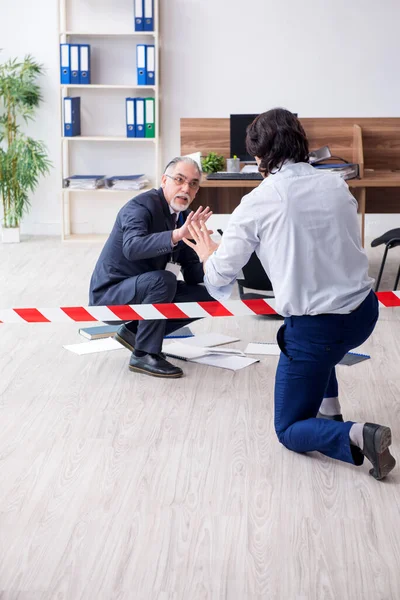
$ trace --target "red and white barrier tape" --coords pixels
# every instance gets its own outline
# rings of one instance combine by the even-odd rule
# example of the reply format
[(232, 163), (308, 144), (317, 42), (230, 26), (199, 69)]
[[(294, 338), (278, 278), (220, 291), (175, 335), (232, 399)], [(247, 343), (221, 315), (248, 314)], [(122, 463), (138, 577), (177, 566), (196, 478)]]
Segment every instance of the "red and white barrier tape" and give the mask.
[[(125, 320), (145, 320), (178, 319), (209, 317), (242, 316), (276, 314), (274, 307), (276, 301), (272, 298), (267, 300), (262, 299), (229, 301), (221, 302), (216, 301), (133, 305), (108, 306), (42, 308), (24, 308), (0, 309), (0, 323), (35, 323), (58, 322), (85, 322)], [(400, 307), (400, 292), (389, 292), (377, 292), (380, 305), (384, 307)]]

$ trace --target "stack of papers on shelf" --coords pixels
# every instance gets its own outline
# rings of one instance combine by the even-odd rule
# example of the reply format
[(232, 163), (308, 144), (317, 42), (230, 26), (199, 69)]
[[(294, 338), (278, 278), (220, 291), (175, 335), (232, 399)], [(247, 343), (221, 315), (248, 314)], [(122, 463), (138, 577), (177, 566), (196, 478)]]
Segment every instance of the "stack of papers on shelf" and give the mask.
[(105, 181), (106, 187), (118, 190), (139, 190), (145, 187), (149, 187), (150, 182), (144, 174), (135, 175), (117, 176), (108, 177)]
[(74, 175), (64, 179), (64, 187), (72, 189), (90, 190), (99, 188), (104, 187), (105, 183), (105, 175)]
[(325, 172), (335, 173), (339, 175), (346, 180), (355, 178), (359, 177), (359, 165), (351, 163), (320, 163), (312, 165), (316, 168)]

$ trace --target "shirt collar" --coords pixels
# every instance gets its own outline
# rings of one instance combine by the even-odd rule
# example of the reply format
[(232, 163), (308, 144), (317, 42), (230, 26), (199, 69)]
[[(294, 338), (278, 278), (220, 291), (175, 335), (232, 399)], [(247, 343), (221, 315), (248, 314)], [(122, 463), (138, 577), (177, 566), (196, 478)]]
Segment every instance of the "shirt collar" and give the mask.
[(282, 163), (280, 167), (276, 167), (278, 168), (273, 172), (269, 174), (271, 175), (274, 175), (278, 173), (283, 172), (296, 163), (294, 161), (290, 159), (291, 160), (288, 159)]

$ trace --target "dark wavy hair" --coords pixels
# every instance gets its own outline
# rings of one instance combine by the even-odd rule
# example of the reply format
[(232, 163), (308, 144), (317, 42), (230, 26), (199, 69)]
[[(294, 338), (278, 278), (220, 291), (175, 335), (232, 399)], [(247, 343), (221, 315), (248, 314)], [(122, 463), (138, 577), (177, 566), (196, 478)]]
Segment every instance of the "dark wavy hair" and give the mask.
[(298, 118), (288, 110), (281, 108), (274, 108), (257, 116), (247, 129), (246, 142), (247, 151), (251, 156), (260, 158), (259, 171), (266, 175), (278, 171), (286, 159), (296, 162), (309, 162), (309, 148), (307, 136)]

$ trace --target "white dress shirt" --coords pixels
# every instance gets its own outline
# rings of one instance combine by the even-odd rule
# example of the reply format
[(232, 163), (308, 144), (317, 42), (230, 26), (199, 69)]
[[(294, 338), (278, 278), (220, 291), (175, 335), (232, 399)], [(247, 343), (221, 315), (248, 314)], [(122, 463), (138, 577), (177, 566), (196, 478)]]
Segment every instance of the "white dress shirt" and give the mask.
[(363, 301), (370, 291), (374, 280), (368, 276), (368, 260), (361, 244), (356, 201), (350, 192), (346, 183), (339, 175), (319, 171), (309, 164), (286, 162), (279, 171), (263, 180), (260, 185), (244, 197), (231, 216), (219, 247), (206, 262), (204, 282), (210, 294), (219, 301), (229, 297), (237, 275), (255, 251), (271, 281), (275, 295), (277, 312), (283, 316), (302, 315), (315, 315), (325, 313), (349, 313)]

